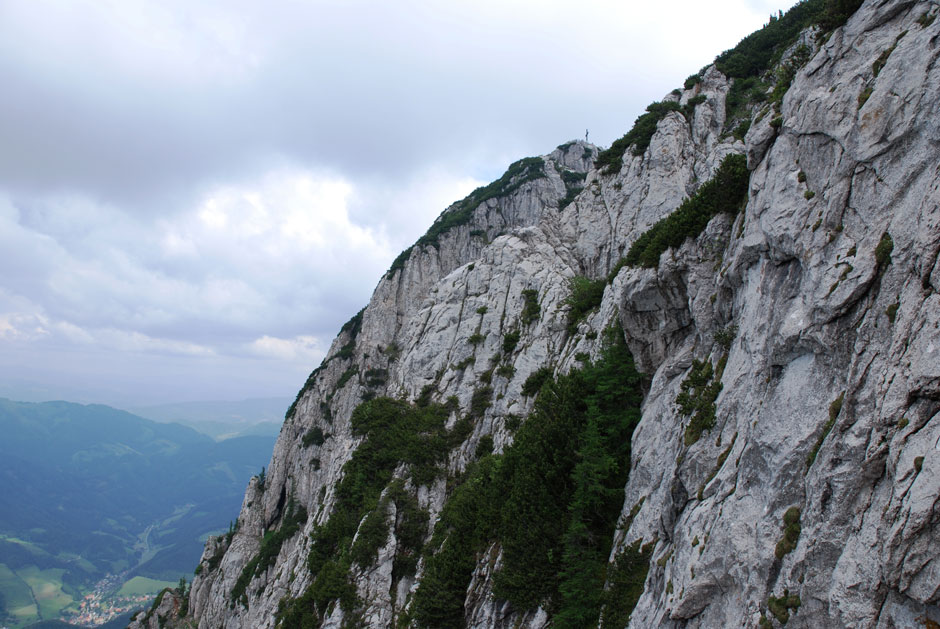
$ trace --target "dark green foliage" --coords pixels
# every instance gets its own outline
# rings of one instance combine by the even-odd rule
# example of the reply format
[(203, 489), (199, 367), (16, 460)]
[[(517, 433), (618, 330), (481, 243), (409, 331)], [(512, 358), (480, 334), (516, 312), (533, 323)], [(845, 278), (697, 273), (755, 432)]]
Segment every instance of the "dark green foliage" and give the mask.
[(400, 270), (415, 248), (429, 246), (438, 247), (440, 237), (454, 228), (468, 224), (472, 219), (474, 210), (481, 204), (490, 199), (510, 195), (527, 182), (544, 177), (544, 160), (540, 157), (529, 157), (514, 162), (500, 178), (485, 186), (478, 188), (465, 198), (443, 212), (425, 234), (413, 245), (401, 253), (393, 262), (386, 275), (391, 276), (395, 271)]
[(897, 45), (897, 41), (891, 47), (883, 51), (881, 55), (875, 61), (872, 66), (873, 77), (877, 77), (880, 73), (888, 59), (895, 49)]
[[(368, 563), (387, 533), (385, 518), (387, 503), (380, 500), (383, 489), (391, 483), (394, 470), (402, 463), (410, 466), (415, 485), (428, 484), (441, 472), (440, 465), (448, 451), (464, 439), (468, 430), (467, 422), (459, 422), (450, 433), (444, 428), (450, 409), (446, 406), (426, 401), (421, 407), (383, 396), (360, 404), (353, 413), (351, 421), (353, 435), (365, 437), (343, 469), (343, 477), (336, 487), (336, 502), (328, 520), (315, 528), (311, 536), (312, 547), (306, 563), (316, 578), (301, 597), (290, 602), (281, 611), (281, 626), (305, 626), (304, 622), (317, 624), (332, 601), (339, 600), (344, 609), (352, 609), (356, 603), (355, 590), (349, 579), (349, 570), (353, 561)], [(362, 544), (353, 550), (352, 540), (360, 526), (361, 521), (365, 530)], [(408, 502), (400, 493), (390, 489), (387, 499)], [(413, 546), (409, 556), (413, 559), (415, 552)]]
[(860, 110), (871, 96), (874, 88), (871, 86), (867, 86), (862, 89), (859, 95), (857, 100), (858, 106), (856, 107)]
[(511, 379), (515, 374), (515, 367), (510, 364), (503, 364), (496, 368), (496, 374), (507, 379)]
[(714, 334), (714, 342), (726, 350), (729, 350), (737, 334), (739, 328), (735, 325), (730, 325), (722, 329), (717, 330)]
[(436, 387), (434, 383), (428, 384), (422, 387), (418, 397), (416, 398), (415, 403), (418, 407), (428, 407), (431, 403), (433, 394), (436, 393)]
[(485, 335), (478, 332), (475, 333), (469, 336), (467, 340), (471, 345), (477, 345), (481, 343), (485, 340)]
[(794, 43), (802, 30), (816, 22), (824, 6), (824, 0), (808, 0), (797, 4), (780, 17), (772, 17), (769, 23), (759, 30), (752, 33), (741, 40), (735, 47), (720, 54), (715, 60), (718, 70), (730, 78), (756, 77), (767, 71), (785, 50)]
[(512, 353), (515, 349), (520, 339), (520, 330), (512, 330), (504, 334), (502, 348), (503, 353), (507, 355)]
[(356, 339), (361, 331), (363, 316), (365, 308), (362, 308), (342, 326), (340, 332), (343, 333), (347, 333), (352, 340)]
[(818, 17), (816, 23), (825, 31), (830, 31), (843, 25), (861, 5), (864, 0), (826, 0), (824, 4), (824, 9)]
[(929, 9), (916, 20), (924, 28), (929, 27), (935, 20), (937, 16), (937, 13), (931, 13)]
[(643, 592), (654, 544), (641, 545), (642, 540), (638, 540), (624, 549), (616, 556), (608, 576), (608, 588), (603, 594), (604, 604), (600, 627), (604, 629), (623, 629), (629, 622), (631, 614)]
[(522, 392), (525, 397), (531, 397), (537, 394), (541, 389), (544, 383), (551, 379), (553, 371), (551, 367), (546, 366), (538, 369), (529, 375), (523, 384)]
[(641, 156), (648, 147), (659, 122), (671, 112), (681, 111), (681, 107), (677, 102), (667, 101), (663, 102), (654, 102), (647, 106), (646, 112), (638, 117), (630, 131), (612, 144), (610, 148), (600, 152), (595, 162), (595, 167), (602, 168), (604, 174), (612, 174), (619, 171), (623, 165), (623, 156), (627, 149), (632, 147), (631, 152), (634, 156)]
[(334, 390), (338, 390), (337, 391), (343, 388), (353, 376), (357, 374), (359, 370), (359, 366), (355, 365), (345, 370), (338, 380)]
[(913, 465), (914, 469), (916, 473), (920, 473), (922, 469), (924, 458), (923, 456), (919, 456), (914, 458)]
[(384, 368), (370, 368), (365, 373), (365, 385), (370, 388), (381, 387), (386, 384), (388, 375), (388, 370)]
[(302, 443), (303, 447), (320, 446), (324, 443), (326, 436), (323, 431), (319, 426), (314, 426), (303, 436)]
[(513, 432), (517, 430), (521, 425), (522, 419), (519, 415), (515, 414), (508, 414), (505, 419), (505, 425), (506, 429)]
[(883, 269), (891, 263), (891, 254), (893, 250), (893, 240), (888, 232), (884, 232), (874, 252), (876, 261), (879, 268)]
[(773, 596), (769, 597), (767, 605), (768, 609), (771, 613), (782, 625), (786, 625), (789, 619), (791, 609), (795, 613), (801, 604), (801, 599), (796, 595), (789, 594), (789, 590), (784, 590), (783, 596), (778, 598)]
[(494, 593), (522, 610), (544, 604), (555, 613), (555, 627), (596, 626), (602, 602), (607, 559), (629, 469), (631, 433), (640, 415), (641, 377), (636, 371), (621, 333), (612, 332), (600, 360), (545, 384), (530, 418), (518, 429), (513, 444), (500, 456), (485, 456), (469, 470), (445, 505), (430, 546), (434, 552), (427, 559), (427, 571), (414, 599), (414, 618), (420, 627), (463, 627), (463, 604), (472, 571), (480, 555), (495, 541), (502, 547), (503, 565), (494, 580)]
[(685, 90), (689, 90), (697, 84), (701, 82), (701, 78), (699, 74), (693, 74), (687, 78), (684, 82), (683, 86)]
[(728, 155), (722, 162), (713, 178), (701, 185), (697, 191), (671, 214), (654, 225), (633, 243), (624, 259), (627, 265), (653, 267), (658, 265), (660, 255), (670, 247), (679, 247), (688, 237), (695, 237), (702, 232), (710, 220), (720, 213), (736, 214), (747, 198), (749, 177), (745, 155)]
[(492, 403), (493, 390), (491, 386), (484, 386), (475, 389), (470, 401), (469, 416), (477, 418), (482, 417), (486, 410)]
[(801, 531), (801, 526), (800, 522), (801, 510), (795, 506), (789, 508), (785, 513), (783, 517), (783, 536), (777, 544), (775, 550), (775, 558), (781, 559), (796, 548)]
[(500, 537), (503, 550), (503, 567), (494, 580), (494, 593), (521, 608), (531, 608), (549, 599), (558, 605), (556, 621), (568, 626), (578, 625), (580, 617), (597, 619), (607, 557), (622, 501), (622, 489), (629, 472), (631, 432), (638, 421), (642, 398), (640, 374), (636, 370), (620, 330), (608, 334), (607, 345), (599, 361), (548, 383), (537, 398), (533, 414), (517, 432), (513, 445), (506, 452), (500, 472), (506, 488), (502, 505)]
[(415, 594), (412, 609), (413, 619), (418, 627), (430, 629), (464, 628), (464, 603), (467, 588), (476, 564), (478, 554), (484, 551), (487, 543), (495, 534), (494, 527), (499, 518), (499, 503), (495, 477), (497, 465), (493, 457), (487, 457), (468, 467), (462, 480), (445, 503), (429, 546), (435, 551), (428, 556), (422, 580)]
[(687, 118), (689, 117), (694, 108), (706, 101), (706, 96), (701, 94), (689, 99), (686, 104), (684, 108), (684, 112)]
[(841, 410), (845, 393), (844, 391), (830, 404), (829, 411), (829, 417), (816, 443), (810, 452), (807, 457), (807, 468), (811, 467), (814, 462), (820, 448), (826, 437), (831, 430)]
[[(566, 188), (566, 195), (559, 203), (559, 209), (563, 209), (571, 203), (584, 188), (584, 181), (586, 177), (586, 173), (575, 172), (568, 170), (562, 170), (561, 175)], [(591, 157), (589, 152), (587, 157)]]
[(675, 400), (681, 414), (691, 418), (685, 432), (684, 443), (688, 446), (693, 444), (699, 440), (703, 432), (712, 428), (716, 420), (716, 399), (722, 388), (721, 378), (726, 360), (726, 356), (719, 360), (717, 369), (713, 369), (711, 360), (702, 361), (694, 360), (688, 376), (680, 385), (680, 392)]
[(748, 77), (744, 78), (735, 78), (726, 98), (725, 106), (726, 110), (726, 119), (730, 123), (738, 119), (747, 120), (749, 126), (751, 117), (749, 107), (754, 104), (766, 101), (769, 86), (758, 77)]
[(374, 563), (379, 549), (383, 546), (388, 538), (388, 526), (387, 517), (388, 499), (383, 499), (375, 509), (370, 512), (363, 521), (357, 533), (355, 541), (350, 550), (350, 560), (362, 567), (369, 567)]
[(775, 104), (778, 108), (782, 101), (784, 95), (788, 90), (799, 69), (809, 61), (811, 51), (807, 46), (802, 44), (796, 48), (791, 56), (776, 69), (776, 82), (770, 97), (771, 102)]
[(403, 576), (413, 576), (416, 570), (419, 557), (427, 535), (429, 516), (428, 512), (421, 508), (415, 496), (405, 490), (401, 481), (391, 484), (388, 495), (396, 507), (396, 517), (394, 525), (394, 532), (397, 543), (392, 574), (393, 583), (397, 583)]
[(896, 318), (897, 312), (899, 308), (899, 302), (889, 305), (886, 310), (886, 315), (888, 316), (889, 320), (893, 325)]
[(538, 320), (540, 313), (540, 306), (538, 302), (538, 292), (534, 289), (526, 289), (522, 291), (523, 302), (524, 300), (523, 309), (520, 318), (523, 325), (527, 326)]
[(751, 124), (751, 119), (745, 119), (740, 122), (734, 129), (732, 132), (733, 137), (739, 140), (743, 141), (746, 135), (750, 128)]
[(264, 534), (258, 554), (245, 565), (232, 590), (230, 603), (233, 608), (237, 601), (247, 607), (246, 588), (255, 575), (262, 574), (274, 563), (284, 542), (299, 532), (307, 520), (307, 511), (301, 506), (297, 506), (291, 499), (288, 503), (280, 528), (275, 531), (269, 531)]
[(494, 444), (492, 435), (483, 435), (479, 441), (475, 453), (476, 457), (479, 458), (491, 454), (493, 451)]
[(570, 336), (576, 332), (578, 323), (586, 317), (588, 313), (600, 306), (607, 282), (606, 277), (594, 281), (580, 275), (569, 279), (569, 296), (562, 302), (569, 306), (567, 321), (567, 331)]

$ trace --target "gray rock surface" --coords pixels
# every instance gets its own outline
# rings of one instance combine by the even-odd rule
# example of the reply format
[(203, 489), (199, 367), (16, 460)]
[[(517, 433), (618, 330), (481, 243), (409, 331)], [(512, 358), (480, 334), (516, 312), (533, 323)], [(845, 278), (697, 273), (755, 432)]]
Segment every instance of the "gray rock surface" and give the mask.
[[(478, 205), (467, 223), (443, 233), (436, 245), (415, 246), (400, 267), (381, 279), (357, 326), (342, 331), (285, 422), (263, 484), (250, 483), (232, 540), (210, 539), (191, 591), (190, 614), (199, 627), (273, 627), (280, 600), (300, 596), (312, 579), (305, 564), (312, 528), (327, 521), (343, 466), (359, 444), (349, 425), (353, 409), (369, 394), (414, 399), (432, 382), (441, 401), (453, 396), (465, 410), (507, 331), (520, 330), (520, 341), (506, 362), (514, 369), (492, 375), (492, 403), (446, 463), (451, 473), (464, 469), (482, 437), (490, 435), (498, 453), (512, 440), (506, 419), (532, 410), (521, 383), (540, 366), (569, 371), (579, 352), (598, 355), (598, 332), (617, 322), (650, 386), (633, 440), (633, 462), (611, 560), (636, 539), (656, 543), (645, 586), (630, 627), (755, 627), (762, 618), (779, 627), (767, 609), (770, 596), (799, 596), (789, 627), (906, 627), (940, 621), (940, 182), (940, 23), (917, 19), (938, 9), (935, 2), (870, 1), (821, 45), (808, 33), (814, 52), (783, 99), (779, 129), (770, 125), (771, 115), (757, 110), (744, 143), (722, 133), (729, 81), (713, 67), (678, 102), (705, 95), (688, 120), (676, 112), (663, 119), (643, 156), (626, 153), (621, 171), (608, 175), (590, 169), (597, 149), (575, 141), (544, 157), (544, 175)], [(746, 153), (751, 174), (748, 204), (736, 217), (718, 216), (699, 237), (663, 254), (657, 269), (623, 267), (606, 289), (602, 303), (572, 337), (566, 331), (568, 280), (574, 276), (604, 277), (636, 238), (708, 179), (728, 153)], [(364, 626), (394, 627), (423, 573), (391, 587), (396, 538), (390, 534), (372, 567), (353, 566)], [(689, 446), (683, 438), (687, 422), (674, 403), (693, 360), (726, 358), (714, 427)], [(544, 610), (516, 613), (492, 595), (492, 576), (499, 566), (500, 550), (494, 545), (481, 558), (466, 596), (466, 619), (469, 627), (547, 627), (551, 620)], [(243, 568), (258, 552), (264, 532), (279, 527), (289, 498), (306, 507), (309, 517), (302, 530), (284, 543), (273, 565), (250, 580), (244, 606), (230, 595)], [(793, 550), (778, 557), (784, 512), (799, 507), (801, 532)], [(433, 524), (447, 497), (443, 479), (417, 493)], [(519, 323), (527, 289), (536, 291), (541, 316), (528, 326)], [(586, 173), (582, 190), (571, 202), (563, 171)], [(315, 426), (328, 435), (321, 445), (304, 445), (303, 439)], [(889, 261), (875, 258), (885, 233), (894, 242)], [(338, 606), (323, 626), (340, 627), (344, 620)], [(896, 43), (876, 77), (871, 65)]]

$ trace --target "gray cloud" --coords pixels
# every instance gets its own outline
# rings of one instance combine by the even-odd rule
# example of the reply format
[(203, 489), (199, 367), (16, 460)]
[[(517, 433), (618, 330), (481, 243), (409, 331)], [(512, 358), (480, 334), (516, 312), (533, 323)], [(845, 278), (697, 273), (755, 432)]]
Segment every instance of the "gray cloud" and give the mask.
[(680, 2), (669, 9), (632, 3), (494, 2), (315, 3), (275, 2), (120, 2), (36, 0), (0, 4), (0, 138), (0, 368), (0, 374), (25, 391), (98, 391), (103, 400), (157, 395), (157, 399), (284, 394), (295, 389), (323, 354), (340, 323), (364, 304), (385, 267), (446, 205), (500, 174), (509, 161), (544, 152), (590, 128), (592, 141), (607, 144), (626, 131), (643, 108), (761, 23), (775, 6), (763, 1)]

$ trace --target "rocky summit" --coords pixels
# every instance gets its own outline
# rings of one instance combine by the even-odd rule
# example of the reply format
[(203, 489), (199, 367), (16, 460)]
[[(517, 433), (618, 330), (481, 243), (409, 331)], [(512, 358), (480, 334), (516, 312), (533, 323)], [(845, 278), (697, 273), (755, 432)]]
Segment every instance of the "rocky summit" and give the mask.
[(513, 164), (503, 177), (446, 209), (425, 235), (393, 263), (364, 309), (346, 324), (288, 412), (266, 474), (251, 480), (234, 530), (208, 541), (189, 593), (171, 592), (132, 626), (267, 627), (896, 627), (940, 627), (940, 25), (937, 1), (871, 0), (860, 2), (808, 0), (779, 15), (649, 108), (624, 137), (606, 151), (579, 141)]

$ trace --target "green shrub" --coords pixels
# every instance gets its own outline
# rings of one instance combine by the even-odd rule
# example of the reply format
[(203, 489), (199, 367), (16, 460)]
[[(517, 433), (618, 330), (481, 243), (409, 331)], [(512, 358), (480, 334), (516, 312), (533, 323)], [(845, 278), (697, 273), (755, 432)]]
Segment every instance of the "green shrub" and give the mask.
[(365, 385), (371, 388), (382, 387), (386, 384), (388, 375), (388, 370), (384, 368), (370, 368), (365, 373)]
[(516, 369), (513, 365), (509, 364), (504, 364), (499, 366), (496, 370), (496, 374), (502, 377), (507, 379), (511, 379), (515, 374)]
[(494, 443), (492, 435), (485, 435), (480, 438), (475, 451), (475, 457), (480, 458), (493, 453)]
[(517, 346), (520, 339), (520, 330), (512, 330), (504, 334), (502, 348), (503, 353), (507, 355), (511, 354)]
[(891, 263), (891, 254), (893, 250), (893, 240), (888, 232), (884, 232), (874, 252), (875, 257), (878, 267), (883, 269)]
[[(586, 177), (586, 173), (576, 172), (566, 169), (560, 173), (566, 188), (566, 195), (559, 203), (559, 209), (563, 209), (571, 203), (584, 188), (584, 181)], [(587, 157), (591, 156), (589, 151)]]
[(713, 368), (710, 360), (702, 361), (694, 360), (688, 376), (680, 385), (680, 392), (676, 399), (680, 414), (691, 418), (685, 432), (684, 443), (688, 446), (698, 441), (705, 430), (709, 430), (715, 425), (716, 417), (716, 400), (722, 388), (721, 378), (727, 356), (723, 356), (719, 361), (717, 370)]
[(784, 590), (783, 596), (778, 598), (773, 596), (769, 597), (767, 605), (768, 609), (775, 618), (784, 626), (788, 621), (790, 616), (790, 610), (796, 611), (801, 606), (801, 601), (798, 596), (789, 594), (789, 590)]
[(345, 370), (338, 380), (334, 390), (337, 391), (343, 388), (353, 376), (357, 374), (359, 370), (359, 366), (355, 365)]
[(486, 336), (479, 332), (475, 332), (475, 333), (468, 337), (467, 341), (472, 345), (477, 345), (483, 342)]
[(523, 308), (520, 319), (523, 325), (527, 326), (538, 320), (540, 313), (540, 306), (538, 302), (538, 292), (534, 289), (526, 289), (522, 291), (523, 302)]
[(325, 360), (315, 369), (310, 374), (285, 414), (285, 420), (289, 420), (293, 418), (296, 411), (296, 407), (303, 395), (313, 388), (318, 376), (326, 365), (333, 359), (347, 359), (352, 357), (354, 351), (356, 340), (361, 329), (363, 316), (365, 308), (363, 308), (341, 327), (340, 334), (346, 334), (349, 340), (336, 354)]
[(873, 92), (873, 86), (867, 86), (863, 88), (858, 97), (858, 104), (857, 108), (860, 110), (871, 96)]
[(714, 342), (727, 351), (729, 350), (738, 332), (738, 326), (733, 324), (714, 332)]
[(323, 431), (319, 426), (314, 426), (303, 436), (302, 443), (303, 447), (320, 446), (324, 443), (326, 436)]
[(807, 457), (807, 468), (811, 467), (814, 462), (820, 448), (826, 437), (831, 430), (841, 410), (845, 393), (844, 391), (830, 404), (829, 411), (829, 417), (816, 443), (810, 452)]
[(751, 126), (751, 122), (750, 118), (748, 118), (743, 120), (736, 126), (732, 132), (733, 137), (739, 140), (743, 141), (749, 130)]
[(783, 536), (777, 544), (775, 550), (775, 558), (781, 559), (796, 548), (801, 531), (801, 527), (800, 520), (801, 512), (799, 508), (795, 506), (789, 508), (785, 513), (783, 517)]
[(863, 0), (826, 0), (821, 14), (817, 17), (816, 22), (820, 27), (827, 31), (830, 31), (843, 25), (861, 5)]
[(654, 102), (647, 106), (646, 112), (638, 117), (630, 131), (612, 144), (610, 148), (600, 152), (595, 162), (595, 167), (601, 169), (604, 174), (612, 174), (617, 172), (623, 167), (623, 156), (626, 150), (632, 147), (631, 151), (634, 156), (641, 156), (648, 147), (655, 132), (659, 122), (671, 112), (681, 112), (681, 107), (677, 102), (666, 101), (664, 102)]
[(483, 416), (487, 408), (491, 407), (493, 390), (491, 386), (483, 386), (474, 390), (470, 403), (469, 414), (472, 417), (478, 418)]
[(923, 456), (919, 456), (914, 459), (913, 463), (914, 469), (916, 473), (920, 473), (922, 469), (924, 458)]
[(252, 579), (255, 575), (262, 574), (275, 562), (282, 546), (285, 541), (293, 537), (303, 526), (307, 520), (307, 511), (301, 506), (296, 506), (291, 499), (287, 505), (285, 513), (280, 526), (276, 531), (268, 531), (263, 537), (259, 552), (244, 567), (232, 589), (230, 606), (234, 607), (236, 601), (247, 607), (247, 598), (246, 589)]
[(523, 384), (521, 392), (526, 397), (533, 397), (540, 391), (544, 383), (551, 379), (553, 371), (551, 367), (544, 366), (531, 373), (527, 378)]
[(685, 90), (691, 89), (697, 84), (701, 82), (702, 80), (701, 76), (697, 73), (688, 77), (684, 82), (683, 86)]
[(600, 306), (607, 282), (605, 277), (594, 281), (581, 276), (576, 276), (569, 279), (569, 294), (563, 303), (569, 306), (567, 321), (567, 331), (570, 336), (576, 332), (578, 323), (586, 317), (588, 313)]
[(470, 467), (446, 502), (428, 549), (425, 575), (414, 597), (413, 618), (418, 627), (463, 626), (463, 604), (477, 558), (494, 542), (502, 549), (503, 565), (494, 578), (494, 594), (522, 611), (543, 604), (554, 612), (553, 627), (596, 626), (603, 599), (605, 569), (619, 512), (630, 459), (630, 435), (640, 416), (641, 382), (621, 334), (613, 334), (599, 361), (545, 384), (531, 417), (521, 426), (503, 456), (487, 455)]
[(660, 255), (670, 247), (679, 247), (688, 237), (695, 237), (702, 232), (712, 218), (721, 213), (736, 214), (747, 198), (749, 177), (744, 155), (728, 155), (722, 162), (712, 179), (701, 185), (697, 191), (671, 214), (655, 224), (635, 241), (624, 258), (624, 263), (633, 266), (654, 267), (658, 265)]
[(425, 234), (418, 239), (415, 244), (403, 251), (393, 262), (386, 274), (389, 277), (402, 268), (415, 248), (428, 246), (439, 247), (440, 237), (457, 227), (468, 224), (472, 219), (474, 210), (483, 203), (493, 198), (509, 196), (527, 182), (545, 177), (544, 160), (540, 157), (529, 157), (514, 162), (500, 178), (490, 184), (476, 189), (472, 193), (443, 212)]
[(388, 500), (384, 500), (379, 503), (378, 507), (371, 511), (365, 518), (357, 531), (356, 538), (350, 549), (350, 559), (361, 567), (365, 568), (374, 564), (379, 549), (384, 545), (388, 538), (388, 529), (387, 514)]
[(607, 588), (603, 593), (604, 605), (602, 615), (601, 629), (621, 629), (629, 624), (631, 614), (643, 592), (653, 550), (654, 542), (641, 547), (642, 540), (638, 540), (633, 544), (623, 549), (615, 558), (608, 575)]
[(899, 308), (899, 302), (889, 305), (886, 310), (886, 315), (888, 316), (890, 323), (894, 323), (896, 318), (897, 312)]

